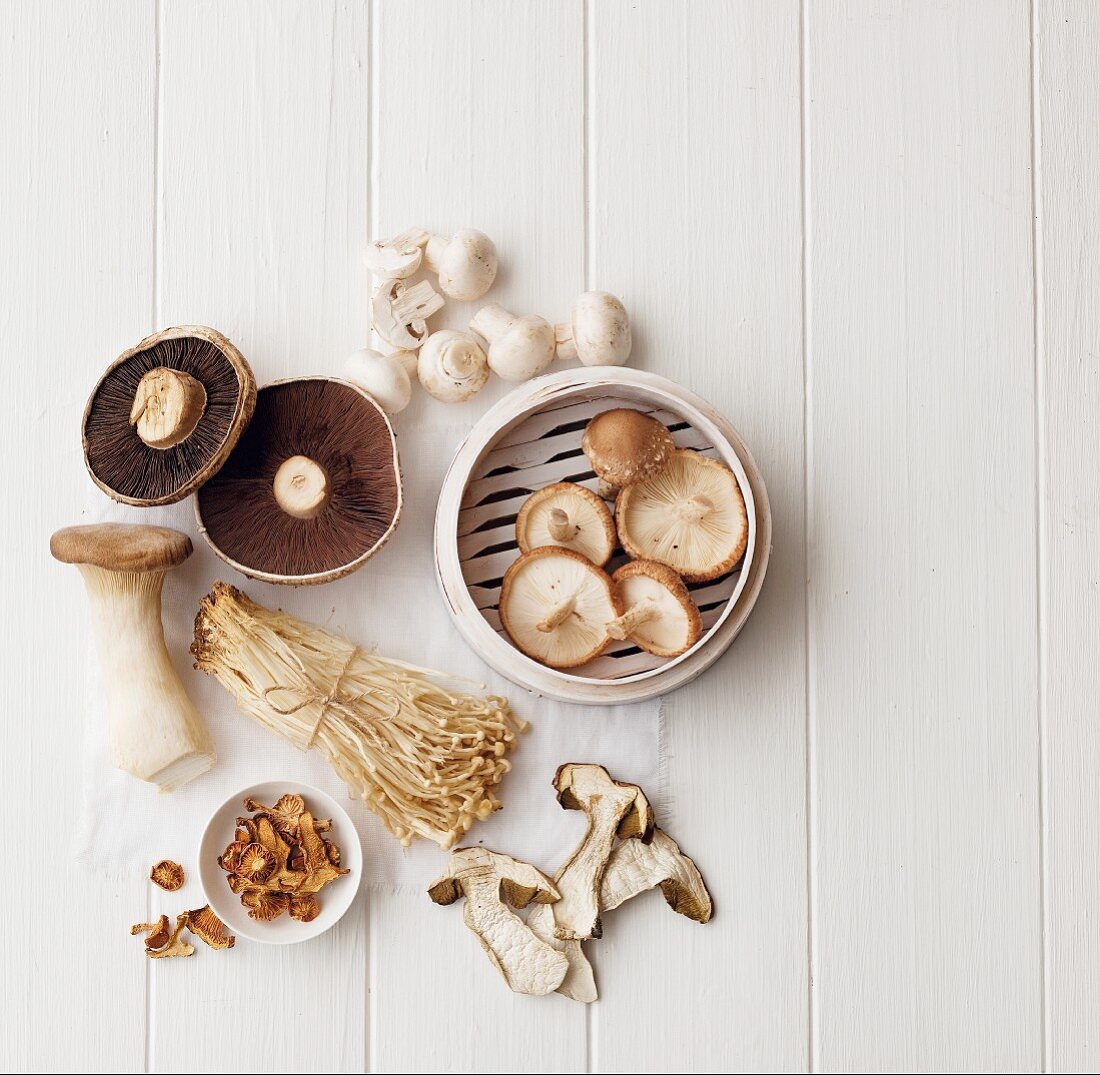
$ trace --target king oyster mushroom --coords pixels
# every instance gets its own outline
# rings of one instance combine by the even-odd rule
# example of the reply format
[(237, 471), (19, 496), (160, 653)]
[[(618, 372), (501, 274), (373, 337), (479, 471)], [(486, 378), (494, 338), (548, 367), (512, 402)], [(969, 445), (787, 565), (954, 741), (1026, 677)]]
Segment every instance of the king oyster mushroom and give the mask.
[(598, 566), (604, 566), (610, 558), (615, 546), (616, 535), (611, 514), (603, 500), (585, 487), (571, 482), (558, 482), (545, 487), (529, 496), (519, 511), (516, 522), (516, 537), (520, 550), (525, 553), (540, 546), (559, 546), (578, 552)]
[(609, 576), (580, 553), (554, 546), (543, 546), (523, 554), (506, 572), (501, 590), (499, 610), (502, 623), (511, 640), (521, 652), (549, 667), (563, 669), (577, 667), (598, 656), (608, 644), (607, 624), (621, 614), (622, 608)]
[(722, 463), (686, 449), (676, 449), (664, 470), (644, 481), (624, 488), (616, 501), (616, 520), (621, 547), (632, 557), (653, 560), (671, 567), (687, 582), (710, 581), (730, 571), (744, 553), (749, 529), (745, 503), (733, 472)]
[(644, 480), (658, 473), (664, 468), (675, 449), (675, 444), (667, 428), (659, 421), (651, 416), (629, 408), (618, 408), (600, 413), (588, 422), (582, 440), (582, 448), (593, 470), (600, 479), (600, 495), (613, 498), (619, 489)]
[(669, 658), (676, 657), (690, 649), (702, 635), (702, 623), (699, 611), (681, 578), (668, 566), (651, 560), (635, 560), (620, 567), (612, 577), (625, 610), (616, 620), (608, 624), (608, 633), (614, 640), (628, 639), (645, 651), (657, 656)]

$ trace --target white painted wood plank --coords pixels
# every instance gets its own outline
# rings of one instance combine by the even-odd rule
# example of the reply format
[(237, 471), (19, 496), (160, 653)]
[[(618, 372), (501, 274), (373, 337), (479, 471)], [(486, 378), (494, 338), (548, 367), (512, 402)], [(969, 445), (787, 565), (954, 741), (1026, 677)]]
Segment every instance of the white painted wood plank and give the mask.
[[(581, 2), (416, 2), (377, 4), (375, 54), (377, 58), (375, 234), (384, 238), (416, 223), (447, 232), (467, 225), (485, 230), (498, 245), (502, 271), (489, 298), (517, 311), (560, 319), (583, 286), (583, 46)], [(423, 893), (411, 893), (389, 900), (377, 899), (372, 909), (371, 944), (374, 969), (372, 1067), (382, 1071), (585, 1071), (585, 1013), (562, 998), (525, 998), (509, 993), (462, 922), (460, 908), (434, 908)], [(432, 527), (442, 476), (458, 443), (491, 401), (512, 387), (495, 380), (473, 402), (460, 406), (441, 404), (420, 391), (396, 423), (397, 430), (418, 428), (416, 458), (406, 462), (407, 508), (402, 524), (401, 550), (386, 561), (388, 570), (423, 571), (433, 562)], [(463, 327), (479, 303), (450, 303), (432, 326)]]
[(80, 575), (50, 559), (47, 540), (54, 529), (77, 522), (96, 493), (84, 471), (79, 431), (85, 397), (103, 366), (150, 327), (153, 268), (154, 23), (148, 2), (120, 2), (109, 20), (93, 9), (46, 0), (36, 4), (0, 4), (0, 124), (5, 142), (0, 169), (0, 327), (6, 358), (0, 429), (0, 482), (11, 494), (5, 512), (3, 572), (3, 714), (12, 740), (0, 756), (0, 781), (20, 820), (8, 840), (26, 842), (16, 861), (41, 861), (9, 886), (0, 984), (0, 1069), (9, 1070), (141, 1071), (144, 1064), (145, 962), (127, 932), (146, 913), (146, 888), (140, 879), (101, 876), (71, 861), (80, 806), (84, 669), (88, 621)]
[(1100, 732), (1096, 720), (1096, 640), (1100, 631), (1100, 479), (1097, 468), (1097, 433), (1100, 427), (1100, 203), (1096, 177), (1100, 159), (1100, 82), (1095, 74), (1100, 48), (1100, 7), (1079, 1), (1038, 4), (1036, 70), (1038, 268), (1038, 348), (1041, 432), (1044, 455), (1040, 457), (1043, 675), (1047, 961), (1047, 1071), (1090, 1071), (1100, 1066), (1100, 936), (1095, 922), (1100, 900), (1100, 814), (1097, 791), (1100, 768)]
[(798, 3), (607, 3), (590, 4), (590, 188), (588, 285), (620, 294), (637, 325), (634, 363), (685, 383), (727, 414), (749, 443), (767, 482), (775, 523), (775, 549), (759, 605), (732, 649), (698, 681), (667, 700), (671, 817), (663, 820), (706, 876), (717, 906), (714, 921), (703, 928), (673, 915), (656, 894), (607, 915), (605, 939), (591, 946), (602, 997), (593, 1014), (594, 1071), (800, 1070), (807, 1066), (806, 866), (805, 862), (803, 420)]
[[(261, 384), (283, 375), (330, 372), (364, 335), (367, 280), (360, 257), (368, 226), (370, 72), (368, 3), (325, 1), (301, 5), (174, 3), (162, 7), (159, 236), (159, 323), (207, 322), (227, 334), (250, 360)], [(280, 948), (239, 942), (231, 952), (199, 951), (187, 965), (155, 965), (150, 1059), (157, 1071), (298, 1070), (362, 1071), (367, 1064), (367, 909), (371, 896), (365, 887), (345, 919), (330, 933), (301, 947)], [(199, 586), (228, 571), (204, 546), (196, 551)], [(278, 590), (279, 603), (300, 612), (304, 603), (289, 591)], [(212, 719), (238, 719), (227, 699)], [(330, 608), (335, 597), (322, 593), (318, 598)]]
[(1041, 973), (1038, 773), (1028, 4), (991, 2), (916, 4), (830, 1), (810, 5), (806, 37), (810, 431), (809, 543), (812, 788), (814, 1063), (821, 1070), (1038, 1070), (1041, 1064)]

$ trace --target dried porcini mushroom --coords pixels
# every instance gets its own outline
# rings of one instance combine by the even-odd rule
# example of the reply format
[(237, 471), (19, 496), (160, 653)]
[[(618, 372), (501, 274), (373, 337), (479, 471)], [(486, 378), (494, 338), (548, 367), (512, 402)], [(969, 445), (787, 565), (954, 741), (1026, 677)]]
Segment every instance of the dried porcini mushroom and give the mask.
[(649, 840), (653, 830), (653, 815), (647, 797), (637, 785), (615, 782), (604, 767), (593, 764), (568, 763), (559, 767), (554, 780), (558, 801), (564, 808), (584, 811), (589, 824), (584, 839), (556, 876), (561, 899), (554, 907), (555, 935), (562, 940), (581, 939), (601, 936), (599, 896), (602, 877), (616, 838)]
[(235, 943), (235, 937), (229, 933), (227, 927), (207, 904), (200, 908), (186, 912), (186, 925), (188, 930), (210, 947), (218, 950), (232, 948)]
[(516, 539), (521, 552), (544, 546), (557, 546), (567, 548), (581, 554), (598, 566), (604, 566), (614, 551), (616, 534), (611, 514), (603, 500), (585, 487), (571, 482), (557, 482), (534, 493), (523, 503), (516, 520)]
[(512, 641), (521, 652), (549, 667), (563, 669), (580, 666), (602, 653), (608, 644), (607, 624), (623, 612), (609, 575), (579, 553), (565, 548), (545, 546), (523, 554), (508, 568), (502, 584), (499, 607), (501, 622)]
[(602, 910), (611, 910), (644, 891), (659, 886), (666, 901), (674, 911), (701, 924), (710, 920), (713, 910), (712, 900), (701, 875), (694, 862), (682, 852), (674, 840), (660, 829), (655, 829), (651, 841), (647, 844), (633, 840), (622, 842), (612, 853), (601, 881), (600, 904)]
[(593, 470), (601, 480), (600, 493), (610, 498), (620, 489), (654, 476), (664, 470), (675, 449), (675, 443), (667, 428), (653, 416), (629, 408), (616, 408), (599, 414), (589, 421), (582, 438), (582, 448)]
[(159, 887), (166, 891), (176, 891), (184, 885), (185, 877), (184, 869), (181, 865), (170, 860), (165, 859), (158, 862), (150, 869), (150, 880)]
[(555, 992), (582, 1003), (593, 1003), (599, 998), (592, 965), (584, 954), (582, 941), (573, 939), (563, 940), (555, 935), (555, 923), (552, 905), (535, 905), (528, 914), (527, 925), (539, 939), (564, 955), (568, 964), (567, 972)]
[(270, 921), (289, 911), (292, 918), (304, 922), (312, 921), (321, 912), (317, 894), (327, 885), (350, 871), (340, 867), (340, 849), (321, 835), (331, 829), (331, 820), (314, 818), (302, 796), (288, 793), (269, 806), (253, 798), (245, 798), (244, 805), (254, 816), (236, 819), (235, 838), (218, 859), (218, 863), (226, 873), (229, 886), (256, 921)]
[(345, 381), (319, 376), (278, 381), (259, 390), (254, 418), (220, 472), (202, 487), (196, 500), (196, 512), (202, 532), (218, 556), (248, 576), (270, 582), (299, 585), (327, 582), (356, 570), (380, 548), (396, 528), (402, 507), (402, 486), (395, 438), (386, 415), (368, 393)]
[(531, 903), (552, 903), (560, 897), (554, 884), (531, 865), (481, 847), (464, 847), (452, 852), (447, 872), (429, 887), (428, 893), (433, 902), (446, 906), (465, 896), (463, 912), (466, 926), (477, 935), (480, 943), (513, 991), (533, 995), (544, 995), (554, 991), (561, 983), (568, 969), (566, 956), (539, 939), (531, 929), (507, 907), (506, 902), (521, 909)]
[(124, 353), (105, 372), (89, 398), (83, 418), (83, 441), (86, 466), (95, 483), (116, 501), (139, 506), (171, 504), (184, 499), (222, 466), (251, 417), (256, 398), (256, 383), (250, 367), (238, 350), (220, 333), (204, 326), (181, 326), (154, 334)]
[(660, 657), (672, 658), (683, 654), (697, 642), (702, 634), (702, 620), (698, 608), (680, 577), (668, 566), (653, 561), (635, 560), (620, 567), (612, 576), (625, 612), (608, 625), (608, 634), (615, 639), (628, 639), (645, 651)]
[(659, 474), (623, 489), (616, 502), (616, 520), (621, 546), (630, 556), (666, 564), (689, 582), (707, 582), (730, 571), (746, 551), (748, 532), (747, 509), (735, 476), (725, 464), (687, 449), (677, 450)]

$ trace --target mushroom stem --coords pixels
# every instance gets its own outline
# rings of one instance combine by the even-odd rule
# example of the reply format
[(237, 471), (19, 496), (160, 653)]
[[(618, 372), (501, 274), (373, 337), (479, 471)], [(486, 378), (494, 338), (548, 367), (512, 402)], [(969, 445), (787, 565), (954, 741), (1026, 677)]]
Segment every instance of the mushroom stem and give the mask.
[(607, 625), (607, 632), (610, 637), (617, 640), (624, 640), (630, 637), (639, 626), (658, 617), (659, 609), (656, 602), (651, 599), (646, 599), (631, 608)]
[(678, 500), (672, 507), (673, 513), (680, 519), (686, 522), (693, 523), (698, 522), (714, 509), (714, 504), (708, 497), (701, 495)]
[(207, 404), (207, 393), (200, 382), (185, 372), (165, 367), (157, 367), (144, 374), (137, 387), (129, 418), (141, 440), (150, 447), (163, 450), (181, 443), (193, 432), (204, 412)]
[(555, 331), (556, 353), (557, 360), (567, 361), (576, 359), (578, 354), (574, 338), (572, 323), (559, 323), (554, 326)]
[(504, 334), (516, 318), (498, 303), (488, 303), (477, 311), (469, 323), (470, 328), (486, 339), (492, 342)]
[(212, 768), (216, 755), (203, 721), (185, 691), (166, 651), (161, 616), (161, 595), (165, 571), (127, 572), (83, 564), (78, 567), (85, 581), (106, 696), (111, 755), (115, 766), (132, 775), (158, 785), (162, 791), (171, 791)]
[(273, 481), (273, 490), (276, 501), (281, 509), (295, 518), (306, 520), (316, 517), (328, 502), (330, 492), (328, 475), (320, 464), (306, 456), (296, 455), (287, 459), (279, 466)]
[(392, 310), (398, 321), (406, 325), (414, 321), (425, 320), (441, 309), (445, 303), (443, 297), (437, 293), (428, 281), (424, 280), (414, 286), (403, 289), (392, 299)]
[(559, 604), (542, 620), (537, 624), (537, 628), (540, 632), (549, 633), (558, 627), (571, 615), (574, 610), (576, 599), (575, 595), (571, 595)]
[(580, 527), (572, 521), (564, 509), (556, 507), (551, 509), (548, 515), (547, 527), (551, 537), (556, 541), (564, 542), (572, 540), (579, 533)]

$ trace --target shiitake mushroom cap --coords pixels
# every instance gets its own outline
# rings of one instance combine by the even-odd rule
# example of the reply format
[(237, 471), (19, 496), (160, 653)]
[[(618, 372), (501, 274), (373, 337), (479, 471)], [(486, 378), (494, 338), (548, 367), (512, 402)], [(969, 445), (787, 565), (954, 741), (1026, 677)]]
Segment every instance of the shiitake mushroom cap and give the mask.
[[(219, 473), (199, 490), (194, 507), (200, 530), (217, 555), (245, 575), (270, 582), (299, 585), (328, 582), (356, 570), (385, 543), (398, 524), (403, 494), (395, 436), (386, 415), (368, 394), (349, 382), (325, 376), (276, 381), (259, 389), (253, 420)], [(328, 479), (327, 502), (312, 518), (296, 518), (278, 505), (273, 482), (280, 465), (293, 456), (303, 456), (320, 465)]]
[[(248, 363), (234, 345), (218, 331), (205, 326), (178, 326), (153, 334), (122, 354), (105, 372), (88, 399), (83, 418), (82, 433), (85, 462), (92, 480), (114, 500), (139, 507), (176, 503), (192, 493), (222, 466), (252, 415), (256, 397), (256, 382)], [(206, 405), (194, 428), (184, 440), (170, 448), (155, 448), (143, 442), (131, 420), (131, 411), (141, 378), (158, 367), (181, 371), (198, 381), (206, 392)]]

